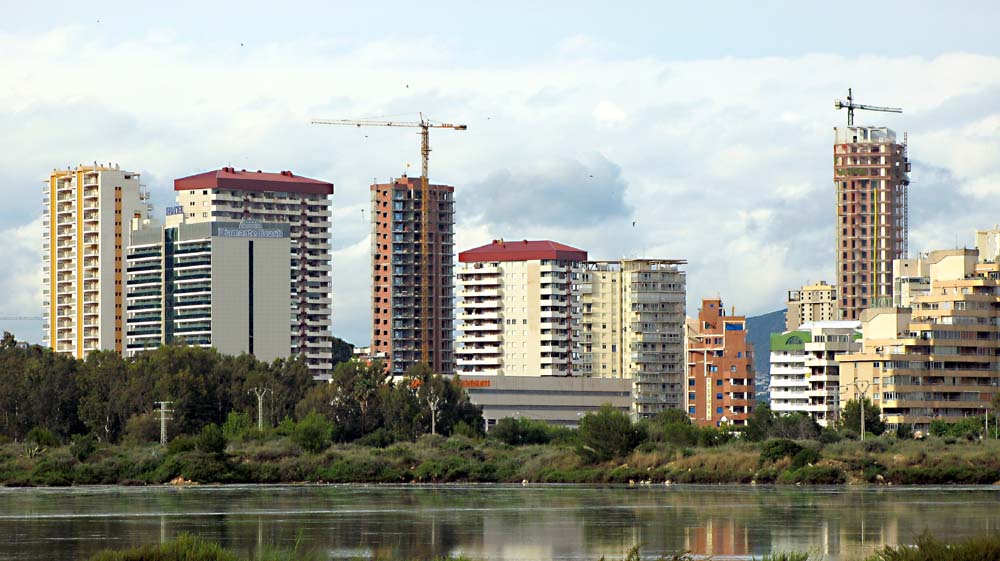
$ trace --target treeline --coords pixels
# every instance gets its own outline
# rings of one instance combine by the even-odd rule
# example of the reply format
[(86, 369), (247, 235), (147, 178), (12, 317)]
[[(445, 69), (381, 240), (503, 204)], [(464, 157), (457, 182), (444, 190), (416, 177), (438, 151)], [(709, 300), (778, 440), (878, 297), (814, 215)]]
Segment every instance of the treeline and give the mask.
[(424, 366), (411, 369), (404, 381), (393, 384), (379, 363), (365, 364), (350, 360), (350, 348), (342, 344), (331, 384), (315, 382), (301, 358), (279, 359), (267, 364), (249, 355), (227, 356), (210, 349), (172, 345), (160, 347), (127, 360), (113, 351), (97, 351), (80, 360), (37, 346), (19, 346), (8, 332), (0, 342), (0, 438), (51, 446), (70, 441), (72, 435), (89, 435), (103, 443), (159, 441), (160, 427), (156, 402), (169, 401), (168, 436), (199, 435), (206, 426), (221, 426), (234, 414), (256, 419), (258, 412), (257, 393), (264, 391), (263, 424), (266, 428), (311, 417), (312, 425), (319, 426), (325, 441), (348, 442), (366, 436), (387, 441), (410, 439), (431, 431), (449, 435), (456, 426), (471, 435), (482, 429), (482, 417), (457, 382), (447, 380)]

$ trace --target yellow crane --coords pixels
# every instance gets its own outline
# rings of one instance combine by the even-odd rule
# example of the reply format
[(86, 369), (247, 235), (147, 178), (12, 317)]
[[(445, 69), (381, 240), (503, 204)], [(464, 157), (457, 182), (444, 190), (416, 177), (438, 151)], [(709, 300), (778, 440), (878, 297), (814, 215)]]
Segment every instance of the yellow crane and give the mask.
[(418, 121), (394, 121), (331, 119), (312, 119), (311, 124), (352, 126), (359, 127), (377, 126), (392, 127), (419, 128), (421, 136), (421, 156), (422, 160), (421, 185), (421, 237), (420, 248), (423, 271), (421, 277), (421, 360), (433, 367), (430, 363), (430, 330), (432, 323), (430, 317), (430, 270), (429, 221), (431, 205), (428, 172), (429, 155), (431, 151), (429, 140), (429, 129), (434, 128), (450, 129), (462, 131), (467, 130), (467, 125), (435, 122), (428, 119), (420, 112)]

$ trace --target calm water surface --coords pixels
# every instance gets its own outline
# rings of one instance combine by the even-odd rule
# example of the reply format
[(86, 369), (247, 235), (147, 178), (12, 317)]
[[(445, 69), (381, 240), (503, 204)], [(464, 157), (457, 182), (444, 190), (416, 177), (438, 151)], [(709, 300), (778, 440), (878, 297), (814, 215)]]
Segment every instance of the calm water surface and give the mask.
[(619, 557), (635, 544), (646, 558), (685, 550), (716, 559), (746, 559), (772, 551), (809, 550), (832, 561), (857, 559), (881, 546), (912, 542), (925, 528), (942, 537), (957, 538), (1000, 531), (1000, 487), (879, 488), (791, 488), (724, 486), (684, 486), (641, 488), (567, 486), (448, 486), (243, 486), (172, 488), (97, 487), (68, 489), (0, 489), (0, 559), (65, 560), (85, 558), (99, 549), (158, 542), (185, 532), (200, 534), (250, 557), (263, 546), (291, 547), (297, 541), (331, 559), (365, 557), (423, 559), (462, 554), (479, 559), (512, 560), (560, 559), (596, 561), (600, 556)]

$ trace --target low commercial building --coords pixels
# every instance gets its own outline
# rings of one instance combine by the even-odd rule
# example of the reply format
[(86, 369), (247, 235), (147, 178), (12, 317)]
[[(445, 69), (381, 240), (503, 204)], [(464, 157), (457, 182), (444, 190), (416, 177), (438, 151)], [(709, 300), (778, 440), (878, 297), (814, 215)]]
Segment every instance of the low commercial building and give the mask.
[(461, 381), (473, 403), (482, 407), (487, 431), (503, 418), (526, 418), (544, 421), (552, 424), (575, 427), (582, 416), (596, 411), (606, 404), (628, 414), (632, 408), (632, 381), (627, 379), (572, 377), (546, 377), (478, 375), (462, 375)]
[(685, 260), (623, 259), (615, 261), (590, 261), (585, 264), (581, 284), (582, 317), (580, 334), (582, 372), (585, 376), (631, 380), (633, 385), (633, 415), (637, 418), (650, 418), (667, 408), (683, 409), (685, 368), (684, 333), (686, 290), (686, 274), (681, 268)]
[(860, 350), (860, 323), (849, 321), (828, 321), (803, 324), (798, 330), (772, 334), (770, 338), (770, 408), (777, 413), (803, 413), (810, 416), (823, 426), (831, 426), (838, 419), (839, 403), (839, 367), (835, 357), (843, 354)]
[(786, 330), (791, 331), (795, 330), (805, 323), (836, 320), (839, 314), (837, 307), (836, 287), (828, 284), (824, 280), (815, 284), (806, 285), (797, 290), (788, 291), (786, 319)]
[(861, 316), (863, 337), (861, 351), (839, 356), (841, 385), (845, 391), (844, 399), (867, 397), (880, 407), (889, 429), (904, 424), (926, 431), (933, 420), (957, 421), (967, 417), (983, 415), (1000, 388), (1000, 268), (994, 260), (980, 261), (978, 249), (957, 249), (932, 252), (920, 257), (928, 273), (929, 287), (924, 293), (912, 295), (910, 307), (869, 308)]
[(247, 353), (265, 361), (289, 356), (291, 341), (289, 318), (293, 303), (288, 284), (288, 270), (291, 248), (288, 223), (264, 223), (251, 219), (234, 222), (222, 221), (187, 223), (180, 206), (168, 218), (166, 229), (156, 222), (136, 223), (127, 252), (125, 297), (127, 306), (125, 354), (130, 356), (144, 350), (175, 342), (217, 349), (220, 353), (236, 355)]
[(579, 376), (579, 343), (576, 333), (579, 329), (580, 313), (579, 281), (582, 263), (588, 257), (585, 251), (551, 241), (510, 241), (496, 240), (490, 244), (459, 253), (458, 336), (455, 352), (458, 374), (487, 374), (501, 376)]
[(745, 425), (752, 412), (755, 394), (752, 345), (747, 342), (746, 317), (726, 314), (721, 299), (703, 299), (697, 321), (687, 321), (687, 403), (688, 413), (692, 420), (701, 426)]

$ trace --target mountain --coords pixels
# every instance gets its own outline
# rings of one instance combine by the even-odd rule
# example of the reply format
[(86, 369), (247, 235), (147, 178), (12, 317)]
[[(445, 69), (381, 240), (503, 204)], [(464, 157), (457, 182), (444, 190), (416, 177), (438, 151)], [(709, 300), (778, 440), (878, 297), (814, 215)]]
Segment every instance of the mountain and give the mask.
[(747, 338), (754, 348), (754, 367), (756, 374), (756, 387), (758, 395), (765, 393), (769, 390), (770, 375), (769, 370), (770, 338), (771, 333), (782, 333), (785, 329), (785, 314), (787, 310), (783, 309), (747, 318)]

